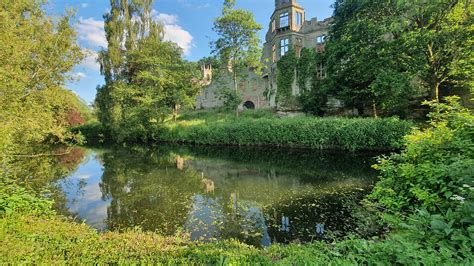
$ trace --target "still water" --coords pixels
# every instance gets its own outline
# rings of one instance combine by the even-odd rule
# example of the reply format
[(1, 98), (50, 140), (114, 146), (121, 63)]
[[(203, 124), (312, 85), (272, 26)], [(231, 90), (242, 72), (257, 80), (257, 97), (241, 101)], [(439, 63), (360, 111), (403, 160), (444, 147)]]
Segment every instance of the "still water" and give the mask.
[(184, 146), (161, 146), (152, 148), (139, 147), (132, 148), (80, 149), (82, 157), (63, 179), (53, 181), (62, 194), (62, 205), (57, 207), (60, 212), (77, 218), (100, 230), (124, 230), (137, 227), (167, 235), (185, 234), (193, 240), (209, 241), (233, 238), (258, 246), (267, 246), (273, 243), (306, 242), (329, 236), (343, 236), (359, 229), (358, 219), (361, 215), (360, 200), (369, 192), (376, 180), (376, 173), (369, 167), (373, 162), (373, 155), (334, 153), (323, 153), (319, 151), (258, 148)]

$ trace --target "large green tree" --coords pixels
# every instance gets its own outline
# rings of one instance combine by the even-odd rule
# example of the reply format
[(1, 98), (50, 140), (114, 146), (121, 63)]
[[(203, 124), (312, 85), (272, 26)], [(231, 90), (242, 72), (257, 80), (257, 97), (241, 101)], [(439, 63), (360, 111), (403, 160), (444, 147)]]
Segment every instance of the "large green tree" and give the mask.
[(99, 87), (95, 102), (98, 109), (98, 116), (100, 120), (111, 132), (116, 141), (137, 140), (146, 140), (154, 137), (152, 133), (168, 115), (172, 114), (176, 117), (177, 110), (182, 105), (191, 104), (193, 97), (197, 92), (196, 71), (195, 66), (182, 59), (182, 50), (176, 44), (163, 41), (164, 31), (163, 26), (152, 17), (151, 12), (152, 0), (111, 0), (111, 11), (105, 15), (105, 26), (108, 48), (100, 52), (99, 59), (101, 66), (101, 71), (105, 78), (106, 85)]
[(449, 94), (453, 87), (466, 87), (472, 84), (473, 71), (474, 19), (473, 15), (474, 5), (471, 0), (399, 0), (395, 2), (402, 17), (392, 22), (392, 31), (399, 36), (402, 49), (401, 57), (407, 64), (410, 71), (421, 79), (423, 87), (428, 90), (431, 100), (439, 101), (441, 92), (444, 88), (444, 94)]
[(70, 78), (70, 73), (73, 68), (82, 58), (81, 50), (76, 43), (76, 35), (70, 23), (71, 14), (58, 18), (54, 18), (47, 16), (40, 6), (45, 2), (37, 0), (25, 1), (11, 1), (1, 0), (0, 5), (0, 131), (0, 151), (1, 155), (23, 153), (23, 148), (46, 141), (61, 142), (69, 140), (73, 137), (67, 129), (68, 125), (67, 113), (72, 110), (78, 111), (79, 106), (74, 107), (73, 101), (78, 102), (77, 97), (63, 88), (64, 83)]
[(335, 14), (327, 49), (327, 59), (330, 87), (349, 104), (362, 108), (371, 105), (375, 115), (379, 109), (392, 110), (397, 107), (403, 107), (409, 99), (416, 95), (416, 91), (438, 101), (440, 88), (464, 87), (469, 85), (472, 74), (472, 5), (470, 1), (450, 0), (416, 1), (394, 0), (389, 1), (375, 0), (338, 0), (335, 4)]
[(221, 16), (215, 19), (213, 30), (218, 34), (218, 39), (211, 43), (213, 51), (222, 61), (222, 65), (227, 66), (232, 73), (233, 84), (235, 92), (238, 93), (238, 79), (247, 69), (252, 68), (257, 70), (261, 69), (260, 60), (261, 55), (260, 40), (258, 33), (263, 27), (255, 21), (253, 14), (249, 11), (235, 8), (236, 0), (225, 0)]
[(365, 0), (340, 0), (335, 3), (334, 21), (330, 33), (330, 38), (327, 45), (327, 49), (328, 84), (335, 94), (344, 100), (347, 105), (358, 108), (360, 113), (364, 112), (364, 108), (370, 106), (375, 117), (380, 109), (391, 110), (403, 106), (414, 92), (410, 82), (406, 64), (401, 58), (402, 49), (397, 41), (397, 36), (391, 32), (392, 19), (400, 18), (400, 13), (394, 1), (389, 2), (380, 0), (371, 1)]

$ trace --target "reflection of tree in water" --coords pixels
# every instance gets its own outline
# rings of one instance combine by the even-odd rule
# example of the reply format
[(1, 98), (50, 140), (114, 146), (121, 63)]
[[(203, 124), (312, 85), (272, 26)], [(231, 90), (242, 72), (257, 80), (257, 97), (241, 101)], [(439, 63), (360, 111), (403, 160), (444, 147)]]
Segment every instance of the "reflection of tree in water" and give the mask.
[[(46, 195), (54, 200), (54, 208), (62, 214), (74, 216), (68, 210), (66, 197), (63, 191), (60, 187), (57, 181), (74, 172), (83, 161), (87, 153), (85, 149), (78, 147), (66, 147), (60, 146), (56, 147), (44, 146), (38, 146), (34, 147), (25, 147), (21, 154), (51, 154), (52, 156), (17, 157), (8, 162), (8, 166), (10, 173), (14, 176), (27, 187), (31, 188), (39, 194), (43, 194), (47, 191)], [(56, 156), (55, 154), (61, 154)]]
[[(278, 202), (264, 209), (265, 215), (267, 219), (269, 230), (269, 234), (273, 242), (284, 243), (288, 243), (293, 241), (302, 242), (306, 242), (322, 238), (335, 237), (341, 237), (355, 231), (357, 227), (357, 221), (354, 215), (352, 207), (360, 201), (366, 193), (362, 191), (344, 191), (344, 193), (331, 193), (320, 195), (310, 194), (290, 195)], [(328, 232), (329, 236), (322, 233)]]
[(103, 154), (104, 167), (105, 171), (102, 178), (101, 189), (104, 198), (111, 198), (111, 204), (107, 211), (106, 223), (109, 229), (114, 230), (139, 226), (146, 230), (158, 231), (164, 234), (172, 235), (184, 224), (191, 205), (192, 196), (201, 190), (201, 177), (193, 171), (187, 170), (182, 171), (176, 168), (175, 158), (157, 155), (152, 153), (144, 153), (138, 152), (132, 153), (125, 151), (116, 151)]
[(373, 158), (380, 154), (368, 153), (363, 154), (359, 153), (356, 154), (344, 152), (327, 152), (305, 149), (274, 148), (256, 147), (236, 147), (202, 146), (164, 146), (159, 149), (166, 152), (171, 151), (198, 158), (201, 161), (209, 160), (211, 161), (216, 160), (225, 161), (229, 164), (244, 166), (249, 169), (257, 169), (260, 171), (275, 171), (279, 173), (290, 173), (298, 178), (299, 182), (312, 183), (318, 183), (322, 181), (334, 181), (345, 180), (352, 177), (370, 179), (375, 180), (377, 173), (370, 167), (375, 162)]

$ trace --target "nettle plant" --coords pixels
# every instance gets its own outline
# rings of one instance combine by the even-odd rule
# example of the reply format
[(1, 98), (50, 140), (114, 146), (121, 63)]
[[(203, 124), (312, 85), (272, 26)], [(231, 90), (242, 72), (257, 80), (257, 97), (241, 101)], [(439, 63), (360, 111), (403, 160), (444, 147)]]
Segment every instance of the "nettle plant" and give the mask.
[(461, 107), (458, 97), (447, 97), (445, 103), (426, 102), (434, 109), (429, 115), (430, 120), (428, 129), (416, 129), (410, 134), (405, 137), (405, 148), (400, 154), (394, 154), (389, 157), (381, 157), (378, 164), (374, 166), (381, 174), (381, 180), (376, 187), (372, 197), (388, 208), (394, 211), (402, 211), (425, 208), (431, 211), (444, 210), (465, 202), (472, 197), (474, 182), (474, 124), (474, 116), (468, 109)]
[(424, 129), (416, 129), (410, 134), (405, 137), (405, 147), (401, 153), (379, 158), (378, 164), (374, 166), (381, 173), (381, 178), (370, 197), (388, 213), (403, 214), (394, 222), (390, 222), (397, 228), (402, 230), (404, 239), (415, 240), (425, 246), (445, 251), (454, 256), (461, 258), (467, 256), (474, 245), (474, 116), (471, 111), (462, 107), (459, 103), (459, 97), (447, 97), (445, 103), (427, 102), (434, 110), (429, 114), (430, 122), (428, 127)]

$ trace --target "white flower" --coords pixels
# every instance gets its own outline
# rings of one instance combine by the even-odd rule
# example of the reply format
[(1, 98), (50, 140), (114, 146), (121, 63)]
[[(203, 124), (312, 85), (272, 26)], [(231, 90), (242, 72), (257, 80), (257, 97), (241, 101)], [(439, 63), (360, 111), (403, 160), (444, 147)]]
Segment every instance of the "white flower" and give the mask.
[(458, 195), (454, 195), (449, 199), (460, 201), (462, 203), (464, 203), (465, 198)]

